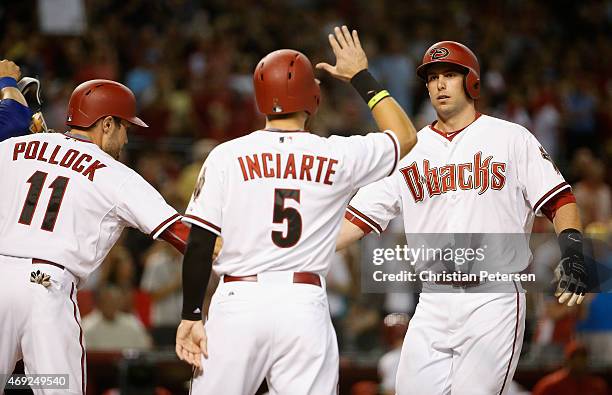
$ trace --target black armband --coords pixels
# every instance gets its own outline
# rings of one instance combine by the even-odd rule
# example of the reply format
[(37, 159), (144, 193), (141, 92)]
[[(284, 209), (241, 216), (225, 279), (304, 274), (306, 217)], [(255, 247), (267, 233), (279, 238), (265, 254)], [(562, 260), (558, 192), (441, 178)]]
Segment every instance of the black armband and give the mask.
[(202, 309), (204, 298), (212, 269), (212, 258), (217, 235), (196, 225), (192, 225), (184, 257), (182, 270), (183, 292), (183, 298), (182, 319), (196, 321), (202, 319)]
[(366, 102), (371, 111), (382, 99), (390, 96), (389, 92), (383, 89), (381, 85), (370, 73), (366, 68), (353, 76), (350, 81), (352, 85)]
[(573, 257), (577, 257), (581, 260), (584, 260), (583, 253), (583, 235), (578, 229), (569, 228), (562, 231), (558, 236), (558, 240), (561, 252), (562, 258)]

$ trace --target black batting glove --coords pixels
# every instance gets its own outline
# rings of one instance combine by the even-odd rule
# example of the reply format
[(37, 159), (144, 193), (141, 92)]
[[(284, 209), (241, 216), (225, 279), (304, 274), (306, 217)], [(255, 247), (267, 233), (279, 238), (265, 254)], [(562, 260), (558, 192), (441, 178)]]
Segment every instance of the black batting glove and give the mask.
[(559, 234), (558, 239), (562, 254), (562, 258), (554, 273), (559, 284), (558, 285), (554, 295), (558, 298), (559, 303), (571, 306), (575, 304), (581, 304), (585, 296), (586, 292), (587, 273), (584, 261), (583, 248), (583, 240), (582, 235), (577, 229), (566, 229)]

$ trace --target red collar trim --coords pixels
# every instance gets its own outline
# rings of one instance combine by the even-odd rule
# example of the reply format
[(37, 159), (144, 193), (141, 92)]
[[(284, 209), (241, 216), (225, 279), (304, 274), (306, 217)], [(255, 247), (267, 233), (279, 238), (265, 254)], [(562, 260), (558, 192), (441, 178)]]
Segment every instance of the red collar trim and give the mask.
[(80, 141), (93, 144), (93, 141), (90, 139), (84, 136), (77, 135), (69, 133), (70, 132), (66, 132), (63, 134), (67, 137)]
[(308, 131), (304, 130), (287, 130), (275, 128), (266, 128), (261, 130), (272, 132), (291, 133), (295, 132), (296, 133), (309, 133)]
[(460, 129), (453, 132), (447, 133), (435, 128), (434, 126), (437, 122), (437, 120), (434, 121), (430, 126), (431, 130), (435, 132), (445, 138), (449, 141), (452, 141), (457, 135), (468, 127), (476, 121), (482, 114), (478, 112), (477, 111), (474, 120), (464, 127)]

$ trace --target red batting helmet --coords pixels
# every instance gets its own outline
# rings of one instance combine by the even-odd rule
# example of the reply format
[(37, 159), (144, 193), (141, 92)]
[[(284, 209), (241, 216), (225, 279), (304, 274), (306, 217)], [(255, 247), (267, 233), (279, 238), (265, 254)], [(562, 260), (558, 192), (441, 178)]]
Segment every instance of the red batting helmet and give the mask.
[(474, 99), (478, 99), (480, 94), (480, 67), (477, 59), (474, 53), (467, 47), (460, 43), (452, 41), (442, 41), (431, 46), (425, 53), (423, 57), (422, 63), (416, 70), (418, 76), (427, 82), (427, 70), (429, 66), (435, 63), (449, 63), (461, 66), (465, 69), (466, 73), (464, 81), (464, 86), (468, 96)]
[(66, 121), (66, 125), (85, 128), (89, 127), (102, 117), (109, 116), (114, 116), (126, 120), (133, 124), (143, 127), (149, 126), (136, 116), (136, 100), (134, 95), (131, 90), (122, 84), (110, 80), (98, 79), (84, 82), (75, 89), (70, 97)]
[(311, 62), (305, 55), (295, 50), (284, 49), (272, 52), (263, 58), (256, 67), (253, 78), (257, 104), (260, 112), (267, 115), (284, 114), (305, 111), (311, 116), (316, 113), (320, 100), (320, 88), (315, 78)]

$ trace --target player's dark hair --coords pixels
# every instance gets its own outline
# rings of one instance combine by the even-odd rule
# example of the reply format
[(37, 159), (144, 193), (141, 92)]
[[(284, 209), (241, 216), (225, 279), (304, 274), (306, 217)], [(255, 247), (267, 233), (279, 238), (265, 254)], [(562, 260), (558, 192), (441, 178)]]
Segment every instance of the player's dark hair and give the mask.
[(266, 115), (267, 120), (270, 121), (281, 120), (288, 119), (294, 116), (297, 113), (293, 112), (295, 113), (277, 114), (270, 114)]
[[(99, 119), (90, 126), (89, 127), (81, 128), (83, 127), (72, 126), (71, 129), (83, 131), (87, 132), (91, 132), (96, 126), (101, 121), (107, 117), (105, 116)], [(113, 124), (121, 126), (121, 118), (114, 116), (112, 116), (113, 120)]]

